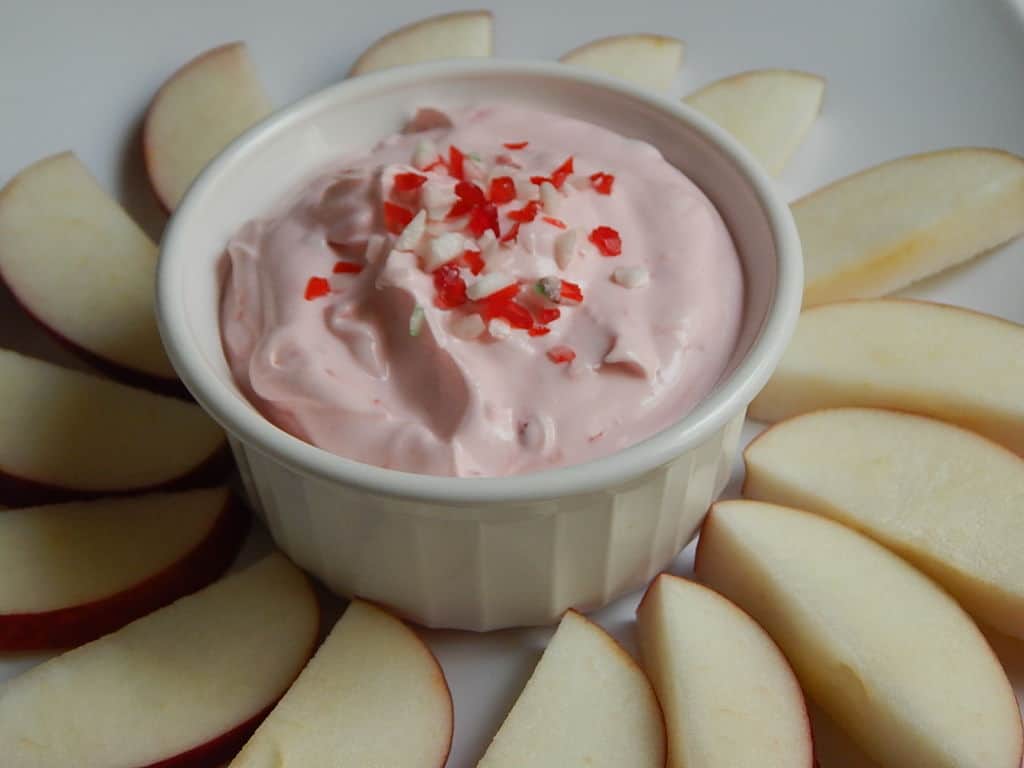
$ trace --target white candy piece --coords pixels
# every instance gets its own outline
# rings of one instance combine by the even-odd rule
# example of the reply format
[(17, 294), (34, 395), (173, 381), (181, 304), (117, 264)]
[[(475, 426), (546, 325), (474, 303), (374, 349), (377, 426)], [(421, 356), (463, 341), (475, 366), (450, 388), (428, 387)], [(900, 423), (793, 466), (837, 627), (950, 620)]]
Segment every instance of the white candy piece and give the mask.
[(468, 286), (467, 291), (468, 298), (475, 301), (485, 298), (511, 285), (515, 284), (516, 279), (506, 273), (494, 272), (482, 276)]
[(614, 270), (613, 276), (613, 280), (620, 285), (628, 289), (632, 289), (646, 286), (649, 282), (649, 273), (647, 269), (640, 267), (619, 267)]
[(423, 139), (417, 145), (412, 160), (412, 165), (421, 170), (434, 163), (440, 156), (436, 145), (428, 139)]
[(539, 192), (542, 210), (547, 214), (554, 216), (559, 212), (561, 205), (561, 195), (551, 182), (544, 181), (540, 186)]
[(489, 321), (487, 328), (490, 335), (496, 339), (506, 339), (511, 335), (512, 329), (511, 325), (505, 320), (500, 318), (496, 318)]
[(465, 248), (465, 241), (462, 235), (452, 232), (441, 235), (430, 241), (425, 260), (426, 271), (431, 272), (461, 255)]
[(517, 199), (527, 201), (534, 198), (537, 187), (530, 179), (529, 174), (517, 173), (512, 177), (514, 183)]
[(415, 251), (419, 244), (426, 230), (427, 219), (427, 215), (426, 211), (421, 209), (403, 230), (395, 242), (394, 249), (400, 251)]
[(570, 229), (556, 236), (554, 243), (554, 251), (556, 263), (560, 269), (565, 270), (576, 256), (580, 240), (580, 234), (578, 229)]
[(460, 339), (469, 340), (476, 339), (485, 331), (486, 327), (482, 317), (478, 314), (468, 314), (453, 321), (451, 328), (453, 334)]
[(443, 183), (433, 183), (428, 181), (422, 188), (421, 197), (422, 203), (426, 209), (429, 219), (437, 221), (444, 220), (456, 199), (453, 188)]

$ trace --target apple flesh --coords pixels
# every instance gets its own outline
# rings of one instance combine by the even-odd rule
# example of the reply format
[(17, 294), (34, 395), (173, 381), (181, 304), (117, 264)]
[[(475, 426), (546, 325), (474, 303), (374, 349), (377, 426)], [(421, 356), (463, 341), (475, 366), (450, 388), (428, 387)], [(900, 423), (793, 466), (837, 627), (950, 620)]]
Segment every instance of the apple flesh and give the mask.
[(380, 39), (361, 54), (349, 72), (350, 77), (382, 69), (446, 59), (491, 57), (493, 49), (493, 15), (487, 11), (467, 11), (434, 16), (403, 27)]
[(477, 768), (561, 768), (586, 765), (590, 768), (662, 768), (665, 763), (665, 732), (662, 714), (649, 680), (625, 650), (601, 628), (572, 610), (566, 613), (527, 684), (482, 758)]
[(920, 413), (967, 427), (1024, 455), (1024, 327), (996, 317), (956, 307), (921, 301), (894, 299), (836, 302), (804, 310), (793, 338), (772, 378), (750, 407), (750, 418), (772, 422), (811, 411), (842, 406), (869, 406)]
[(260, 83), (244, 43), (235, 42), (207, 51), (187, 63), (170, 77), (156, 93), (145, 116), (142, 135), (143, 155), (150, 182), (158, 199), (167, 211), (171, 211), (177, 206), (187, 189), (205, 166), (233, 140), (269, 113), (271, 105)]
[(206, 585), (222, 575), (237, 554), (248, 527), (248, 515), (240, 504), (234, 503), (225, 487), (168, 494), (159, 494), (11, 510), (0, 515), (0, 562), (4, 563), (4, 577), (0, 582), (0, 652), (70, 647), (89, 642)]
[(281, 555), (275, 554), (246, 569), (134, 622), (109, 635), (43, 663), (0, 686), (0, 742), (4, 751), (4, 765), (10, 768), (64, 768), (72, 765), (93, 768), (211, 768), (230, 758), (299, 673), (315, 648), (320, 613), (309, 581)]
[(383, 610), (361, 600), (354, 600), (299, 678), (231, 764), (232, 768), (263, 768), (270, 765), (292, 765), (307, 768), (334, 768), (341, 765), (399, 768), (443, 768), (449, 754), (453, 725), (452, 699), (443, 673), (432, 653), (409, 627)]
[(683, 42), (669, 36), (646, 34), (630, 34), (608, 37), (593, 41), (577, 48), (562, 56), (560, 62), (612, 76), (655, 91), (669, 91), (674, 84), (682, 66), (685, 49)]
[(156, 325), (153, 303), (157, 248), (101, 187), (72, 153), (64, 153), (43, 159), (20, 172), (0, 192), (0, 274), (18, 302), (40, 324), (89, 360), (98, 359), (126, 378), (139, 377), (165, 389), (177, 377), (164, 352)]
[(747, 497), (806, 509), (852, 527), (895, 551), (941, 584), (975, 617), (1007, 634), (1024, 638), (1024, 530), (1021, 526), (1021, 503), (1024, 498), (1024, 459), (970, 431), (932, 419), (885, 410), (846, 408), (809, 413), (777, 424), (759, 436), (745, 451), (746, 479), (743, 491)]
[(756, 622), (724, 597), (694, 582), (662, 573), (650, 586), (637, 611), (637, 627), (643, 663), (657, 692), (665, 717), (668, 745), (667, 768), (726, 768), (730, 766), (758, 766), (762, 768), (812, 768), (813, 748), (806, 706), (794, 673), (776, 645)]
[(708, 84), (683, 100), (709, 117), (737, 139), (773, 175), (779, 174), (802, 141), (819, 114), (825, 91), (825, 80), (819, 76), (799, 71), (779, 69), (765, 69), (742, 73)]
[(755, 501), (729, 501), (713, 505), (699, 539), (696, 569), (699, 578), (749, 612), (769, 633), (792, 664), (805, 691), (883, 768), (922, 766), (933, 768), (1020, 768), (1022, 753), (1021, 715), (1011, 685), (983, 635), (959, 605), (928, 578), (872, 540), (833, 521), (805, 512)]
[(792, 203), (792, 210), (802, 243), (805, 266), (804, 306), (852, 298), (870, 298), (885, 295), (971, 258), (1024, 233), (1024, 158), (996, 149), (956, 148), (899, 158), (847, 177)]
[(223, 476), (227, 465), (224, 433), (195, 405), (41, 361), (7, 350), (0, 350), (0, 400), (5, 404), (0, 417), (0, 503), (20, 505), (178, 487)]

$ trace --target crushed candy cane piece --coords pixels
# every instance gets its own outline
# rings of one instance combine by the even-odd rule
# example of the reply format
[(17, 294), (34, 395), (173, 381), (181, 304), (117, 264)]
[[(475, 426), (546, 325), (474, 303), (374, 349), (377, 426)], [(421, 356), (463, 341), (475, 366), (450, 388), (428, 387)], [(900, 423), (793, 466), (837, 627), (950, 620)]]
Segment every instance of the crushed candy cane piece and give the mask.
[(515, 183), (512, 177), (506, 175), (497, 177), (491, 179), (489, 192), (491, 202), (498, 204), (503, 204), (516, 199), (517, 192)]
[(563, 230), (567, 230), (568, 226), (563, 220), (550, 216), (543, 216), (542, 219), (544, 222)]
[(542, 325), (538, 325), (540, 326), (535, 326), (528, 329), (528, 335), (532, 337), (536, 337), (546, 335), (550, 333), (551, 329)]
[(602, 172), (593, 173), (589, 178), (592, 186), (599, 194), (606, 195), (610, 195), (612, 191), (613, 185), (615, 179), (614, 175)]
[(598, 226), (590, 233), (589, 238), (590, 242), (596, 246), (603, 256), (608, 257), (613, 257), (621, 254), (621, 239), (619, 233), (613, 228), (606, 226)]
[(416, 250), (426, 230), (427, 218), (427, 214), (426, 210), (420, 210), (416, 215), (402, 231), (398, 237), (394, 245), (394, 250), (411, 252)]
[(574, 350), (568, 346), (560, 345), (552, 348), (548, 350), (547, 355), (551, 361), (557, 364), (569, 363), (576, 359), (576, 354)]
[(443, 309), (450, 309), (467, 303), (466, 284), (456, 264), (449, 263), (442, 266), (433, 272), (433, 280), (437, 296), (434, 304)]
[(491, 296), (508, 287), (516, 284), (515, 278), (507, 274), (498, 272), (494, 272), (485, 275), (479, 278), (470, 285), (467, 290), (467, 294), (470, 299), (474, 301), (484, 299)]
[(326, 295), (330, 293), (330, 282), (324, 277), (315, 276), (308, 279), (304, 294), (305, 300), (310, 301)]
[(448, 169), (451, 176), (457, 179), (461, 180), (465, 178), (465, 156), (463, 152), (453, 145), (449, 145), (449, 150)]
[(506, 339), (511, 335), (512, 327), (509, 322), (501, 318), (495, 318), (488, 321), (487, 325), (487, 329), (490, 336), (496, 339)]
[(430, 170), (429, 166), (431, 166), (441, 160), (441, 156), (437, 147), (434, 143), (428, 139), (422, 139), (416, 146), (412, 160), (412, 165), (421, 170)]
[(538, 321), (544, 325), (548, 325), (561, 317), (561, 311), (556, 308), (542, 308), (537, 312)]
[(452, 333), (457, 337), (466, 340), (470, 340), (478, 338), (486, 329), (485, 323), (482, 317), (476, 313), (463, 316), (453, 321), (452, 326)]
[(412, 311), (409, 318), (408, 331), (410, 336), (415, 337), (420, 335), (425, 319), (425, 312), (423, 307), (417, 304)]
[(522, 150), (528, 146), (528, 141), (521, 141), (517, 142), (507, 142), (502, 145), (507, 149), (512, 150)]
[(498, 218), (498, 212), (494, 203), (487, 202), (476, 206), (471, 213), (467, 227), (474, 237), (481, 238), (485, 232), (490, 232), (497, 237), (500, 233)]
[(554, 245), (554, 252), (556, 263), (560, 269), (565, 270), (576, 256), (578, 250), (580, 238), (579, 230), (575, 229), (570, 229), (560, 234), (555, 238)]
[(561, 188), (565, 181), (574, 171), (574, 157), (570, 156), (557, 168), (551, 173), (551, 182), (555, 188)]
[(553, 183), (545, 181), (540, 185), (539, 190), (540, 202), (544, 212), (552, 216), (557, 214), (561, 206), (561, 196)]
[(517, 210), (509, 211), (505, 214), (513, 221), (519, 223), (528, 223), (534, 221), (539, 210), (539, 203), (535, 200), (531, 200), (522, 208)]
[(358, 263), (345, 261), (337, 261), (332, 268), (332, 273), (337, 274), (358, 274), (362, 272), (364, 268), (364, 265)]
[(465, 249), (465, 240), (462, 235), (452, 232), (448, 232), (437, 237), (430, 241), (425, 258), (425, 265), (426, 271), (431, 272), (461, 256)]
[(400, 192), (407, 192), (415, 190), (421, 187), (427, 180), (426, 176), (418, 173), (410, 172), (403, 172), (395, 175), (394, 180), (394, 188)]
[(386, 200), (383, 204), (384, 221), (386, 229), (393, 234), (400, 234), (415, 216), (412, 211), (402, 206), (396, 204)]
[(649, 274), (648, 270), (642, 267), (619, 267), (614, 270), (613, 275), (613, 281), (626, 288), (631, 289), (637, 288), (645, 286), (649, 283)]
[(478, 275), (484, 270), (486, 263), (483, 258), (480, 251), (468, 249), (462, 254), (462, 259), (469, 268), (473, 275)]

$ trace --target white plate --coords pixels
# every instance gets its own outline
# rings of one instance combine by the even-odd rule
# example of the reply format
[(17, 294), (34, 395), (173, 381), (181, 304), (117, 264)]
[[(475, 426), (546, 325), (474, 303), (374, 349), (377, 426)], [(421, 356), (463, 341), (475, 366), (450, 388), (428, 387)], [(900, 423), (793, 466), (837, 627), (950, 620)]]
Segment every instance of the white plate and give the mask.
[[(739, 70), (767, 66), (806, 69), (829, 79), (823, 114), (779, 183), (787, 194), (797, 196), (837, 177), (891, 157), (953, 145), (991, 145), (1024, 155), (1024, 0), (862, 0), (856, 3), (780, 0), (770, 3), (711, 0), (671, 3), (660, 0), (561, 0), (556, 14), (549, 0), (508, 0), (495, 4), (499, 55), (552, 58), (588, 39), (623, 31), (657, 31), (682, 37), (689, 45), (679, 93)], [(155, 237), (164, 221), (142, 177), (137, 138), (140, 117), (155, 88), (176, 67), (208, 46), (235, 39), (246, 39), (270, 93), (279, 105), (342, 77), (358, 53), (375, 38), (428, 12), (414, 0), (377, 0), (371, 4), (310, 0), (239, 2), (76, 0), (6, 4), (0, 29), (0, 98), (3, 117), (0, 182), (39, 157), (71, 147)], [(450, 768), (472, 767), (528, 676), (550, 632), (525, 629), (481, 636), (451, 632), (426, 633), (445, 669), (454, 695), (457, 722)], [(909, 291), (912, 295), (961, 304), (1024, 323), (1024, 243), (1019, 242)], [(74, 365), (73, 358), (16, 311), (7, 295), (0, 296), (0, 344)], [(822, 768), (870, 765), (822, 722), (818, 740)], [(634, 595), (598, 613), (597, 619), (631, 647)], [(999, 638), (993, 642), (1019, 688), (1024, 692), (1024, 644)], [(0, 679), (12, 676), (39, 657), (0, 660)], [(250, 557), (270, 546), (259, 532), (249, 543)], [(430, 4), (429, 13), (468, 6), (445, 0)], [(690, 568), (692, 547), (678, 559), (674, 570), (684, 574)]]

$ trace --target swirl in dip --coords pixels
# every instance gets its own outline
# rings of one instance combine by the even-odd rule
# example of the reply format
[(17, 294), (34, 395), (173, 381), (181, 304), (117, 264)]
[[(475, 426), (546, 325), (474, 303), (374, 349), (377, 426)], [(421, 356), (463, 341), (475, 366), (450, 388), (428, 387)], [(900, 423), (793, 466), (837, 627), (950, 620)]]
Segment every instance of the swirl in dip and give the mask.
[(707, 197), (653, 147), (581, 121), (506, 103), (451, 111), (420, 109), (403, 133), (387, 137), (366, 154), (350, 157), (308, 182), (267, 217), (249, 222), (229, 241), (221, 313), (222, 342), (235, 380), (256, 408), (275, 425), (325, 450), (369, 464), (418, 473), (465, 476), (501, 476), (584, 462), (633, 444), (678, 421), (716, 384), (733, 352), (742, 318), (743, 284), (739, 259), (724, 223)]

